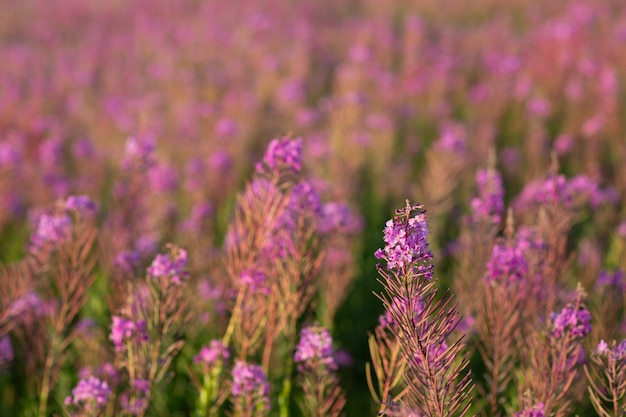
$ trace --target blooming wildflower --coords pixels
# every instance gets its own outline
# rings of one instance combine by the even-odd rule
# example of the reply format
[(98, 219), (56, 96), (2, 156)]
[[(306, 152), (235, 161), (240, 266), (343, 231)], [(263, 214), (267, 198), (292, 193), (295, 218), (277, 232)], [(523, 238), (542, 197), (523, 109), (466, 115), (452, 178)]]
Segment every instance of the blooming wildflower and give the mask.
[(232, 394), (236, 397), (244, 396), (250, 394), (256, 394), (265, 397), (269, 394), (269, 384), (261, 366), (253, 365), (241, 361), (237, 361), (232, 371), (233, 383), (231, 390)]
[(482, 220), (486, 220), (494, 224), (499, 224), (501, 220), (504, 209), (504, 193), (502, 183), (502, 179), (499, 173), (494, 170), (488, 169), (486, 170), (479, 170), (476, 175), (477, 191), (477, 197), (473, 198), (471, 202), (472, 214), (472, 220), (476, 223)]
[(154, 152), (155, 146), (154, 140), (151, 138), (140, 138), (130, 137), (126, 142), (124, 156), (122, 162), (122, 166), (125, 170), (134, 167), (137, 169), (147, 169), (155, 164)]
[(111, 329), (110, 340), (114, 343), (116, 350), (122, 350), (124, 341), (134, 337), (137, 342), (144, 342), (148, 340), (147, 327), (147, 323), (141, 319), (137, 322), (132, 321), (119, 316), (113, 316), (113, 321)]
[(591, 332), (591, 313), (584, 307), (579, 307), (575, 312), (572, 306), (568, 306), (563, 308), (560, 313), (552, 313), (551, 318), (553, 329), (553, 336), (557, 338), (559, 337), (568, 330), (571, 331), (572, 336), (577, 337), (584, 337)]
[(132, 251), (121, 251), (115, 258), (114, 263), (115, 267), (121, 271), (129, 273), (134, 271), (140, 262), (140, 256), (138, 252)]
[(613, 287), (622, 290), (626, 287), (624, 272), (620, 269), (616, 269), (616, 270), (612, 272), (604, 270), (600, 271), (600, 272), (596, 281), (595, 286), (596, 289), (606, 287)]
[(200, 352), (196, 355), (194, 359), (194, 363), (200, 363), (208, 365), (212, 365), (219, 360), (225, 360), (229, 358), (230, 354), (227, 348), (221, 341), (217, 340), (212, 340), (209, 345), (201, 348)]
[(92, 376), (88, 378), (80, 380), (77, 385), (72, 391), (72, 395), (67, 397), (65, 400), (65, 405), (73, 405), (84, 408), (86, 410), (91, 410), (101, 408), (108, 402), (111, 391), (107, 382)]
[(72, 225), (70, 217), (64, 214), (56, 215), (42, 214), (38, 221), (36, 230), (31, 239), (34, 247), (41, 247), (48, 243), (54, 244), (62, 242), (69, 237)]
[(134, 385), (137, 390), (143, 394), (145, 394), (149, 393), (151, 388), (151, 384), (149, 380), (143, 379), (136, 379)]
[[(387, 269), (402, 269), (410, 265), (420, 261), (430, 260), (432, 257), (426, 237), (428, 233), (428, 227), (426, 221), (426, 216), (424, 212), (420, 212), (413, 217), (407, 220), (398, 218), (392, 219), (387, 222), (384, 231), (384, 241), (387, 243), (383, 249), (378, 249), (375, 253), (376, 258), (387, 260)], [(425, 271), (425, 274), (430, 277), (432, 273)]]
[(449, 123), (444, 123), (441, 129), (441, 133), (439, 139), (435, 142), (434, 147), (439, 150), (447, 151), (459, 154), (465, 153), (467, 146), (466, 142), (467, 138), (467, 135), (465, 127), (459, 124), (448, 122)]
[(321, 201), (318, 193), (308, 181), (303, 181), (296, 184), (296, 185), (291, 192), (288, 205), (285, 213), (290, 213), (296, 215), (303, 213), (307, 213), (313, 216), (319, 216), (321, 213)]
[(273, 139), (270, 143), (263, 159), (263, 162), (256, 165), (256, 170), (260, 173), (264, 172), (266, 167), (270, 171), (291, 171), (297, 174), (301, 171), (302, 165), (302, 138), (293, 139), (287, 138), (282, 139)]
[(38, 294), (32, 291), (29, 291), (16, 299), (12, 302), (7, 311), (8, 317), (18, 320), (23, 319), (23, 315), (29, 313), (33, 313), (37, 315), (43, 315), (46, 311), (46, 307)]
[(531, 408), (529, 409), (525, 409), (516, 413), (515, 412), (515, 417), (545, 417), (544, 411), (544, 407), (543, 403), (538, 403)]
[(493, 248), (491, 258), (487, 265), (487, 273), (484, 278), (488, 282), (499, 282), (507, 284), (511, 284), (522, 281), (528, 272), (528, 265), (523, 250), (517, 245), (513, 246), (509, 246), (505, 244), (496, 244)]
[(252, 292), (259, 290), (268, 294), (270, 289), (265, 286), (266, 281), (266, 277), (265, 273), (259, 270), (248, 269), (243, 271), (240, 275), (240, 283), (245, 286), (249, 287)]
[(328, 330), (319, 326), (310, 326), (302, 329), (300, 335), (300, 340), (297, 346), (294, 358), (295, 362), (300, 363), (302, 367), (308, 367), (313, 368), (317, 364), (322, 364), (329, 369), (337, 369), (333, 357), (332, 339)]
[(151, 168), (148, 173), (148, 177), (152, 188), (157, 192), (171, 192), (175, 191), (178, 183), (178, 178), (177, 173), (174, 168), (163, 164), (159, 164)]
[(187, 266), (187, 252), (183, 249), (171, 246), (170, 249), (171, 254), (161, 254), (157, 255), (150, 266), (147, 270), (149, 276), (153, 279), (169, 278), (175, 285), (181, 285), (186, 279), (188, 275)]
[(537, 188), (534, 197), (535, 201), (539, 203), (561, 203), (567, 206), (571, 205), (572, 196), (571, 196), (566, 177), (562, 175), (555, 175), (537, 184)]
[(349, 234), (355, 234), (361, 231), (363, 226), (362, 221), (348, 206), (347, 204), (339, 202), (330, 202), (323, 205), (321, 211), (321, 220), (318, 229), (320, 232), (325, 234), (335, 232), (339, 232)]
[(12, 346), (10, 340), (8, 336), (4, 336), (0, 338), (0, 368), (7, 366), (14, 358), (14, 354)]
[(609, 345), (603, 340), (600, 341), (596, 349), (592, 352), (598, 355), (610, 357), (614, 360), (623, 360), (626, 356), (626, 338), (617, 345), (613, 341), (613, 347), (609, 347)]
[(86, 217), (91, 217), (96, 213), (98, 209), (98, 205), (94, 202), (87, 196), (82, 195), (80, 196), (70, 196), (65, 200), (64, 208), (69, 211), (74, 211)]

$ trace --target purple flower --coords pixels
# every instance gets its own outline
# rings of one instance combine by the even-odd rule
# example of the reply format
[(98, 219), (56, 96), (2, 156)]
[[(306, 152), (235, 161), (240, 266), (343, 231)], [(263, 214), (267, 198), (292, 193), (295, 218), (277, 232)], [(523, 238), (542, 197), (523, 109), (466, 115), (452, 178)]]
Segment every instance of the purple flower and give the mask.
[(13, 301), (9, 307), (7, 312), (8, 316), (16, 320), (22, 320), (24, 319), (23, 315), (28, 314), (42, 315), (46, 313), (46, 307), (38, 294), (32, 291), (29, 291)]
[(300, 340), (297, 346), (294, 358), (295, 362), (299, 363), (302, 368), (316, 368), (317, 365), (322, 364), (324, 368), (332, 370), (336, 369), (336, 365), (333, 357), (332, 338), (328, 330), (320, 326), (314, 325), (302, 329), (300, 335)]
[(267, 170), (271, 171), (290, 171), (297, 174), (301, 171), (302, 165), (302, 138), (291, 139), (286, 137), (281, 139), (275, 139), (271, 141), (266, 152), (262, 163), (257, 164), (256, 168), (257, 172), (262, 173)]
[(611, 348), (604, 340), (601, 340), (597, 347), (593, 352), (594, 354), (609, 357), (615, 361), (619, 360), (623, 360), (626, 356), (626, 339), (623, 339), (618, 345), (614, 341)]
[(598, 289), (606, 287), (613, 287), (622, 290), (626, 288), (624, 272), (619, 268), (612, 272), (605, 270), (601, 270), (595, 284), (595, 288)]
[(225, 360), (229, 358), (230, 354), (227, 347), (219, 340), (212, 340), (209, 345), (201, 348), (200, 352), (196, 355), (194, 359), (194, 363), (200, 363), (208, 365), (213, 365), (219, 360)]
[(266, 277), (265, 273), (259, 270), (251, 269), (245, 269), (240, 275), (240, 281), (241, 285), (248, 286), (252, 292), (259, 290), (260, 291), (269, 294), (269, 288), (265, 286), (266, 281)]
[(187, 264), (188, 266), (187, 254), (186, 250), (173, 246), (169, 246), (170, 252), (169, 254), (161, 254), (157, 255), (147, 270), (148, 275), (153, 279), (168, 279), (176, 285), (180, 285), (187, 280), (188, 275)]
[(323, 205), (322, 207), (321, 220), (318, 229), (320, 232), (325, 234), (338, 232), (348, 234), (355, 234), (361, 231), (363, 227), (362, 220), (351, 210), (347, 204), (339, 202), (331, 202)]
[(233, 381), (231, 392), (235, 397), (239, 397), (254, 394), (266, 397), (269, 393), (269, 384), (261, 366), (253, 365), (241, 361), (237, 361), (232, 371)]
[(98, 205), (94, 202), (87, 196), (82, 195), (80, 196), (70, 196), (66, 199), (65, 204), (65, 209), (71, 211), (75, 211), (81, 213), (82, 215), (89, 216), (93, 215), (98, 209)]
[(177, 173), (174, 168), (163, 164), (159, 164), (152, 167), (148, 172), (148, 176), (151, 186), (155, 191), (160, 193), (165, 192), (171, 192), (175, 191), (178, 183), (178, 178)]
[(466, 152), (467, 146), (466, 142), (467, 136), (466, 130), (464, 126), (456, 123), (447, 122), (442, 125), (439, 139), (435, 142), (434, 147), (438, 150), (447, 151), (458, 154), (463, 154)]
[(477, 191), (477, 197), (472, 199), (471, 203), (472, 211), (472, 218), (473, 222), (478, 223), (485, 220), (496, 225), (500, 223), (504, 209), (504, 193), (502, 183), (502, 179), (499, 173), (494, 170), (489, 169), (485, 170), (479, 170), (476, 175)]
[(576, 310), (570, 305), (569, 305), (562, 309), (560, 313), (552, 313), (551, 317), (552, 327), (552, 333), (554, 337), (559, 338), (567, 331), (571, 332), (572, 336), (579, 338), (585, 337), (587, 335), (591, 332), (591, 314), (586, 308), (581, 306)]
[(544, 411), (544, 407), (543, 403), (538, 403), (531, 408), (527, 408), (523, 410), (516, 413), (515, 412), (515, 417), (545, 417)]
[[(387, 260), (387, 269), (402, 269), (418, 262), (426, 261), (432, 259), (432, 255), (426, 238), (428, 234), (428, 226), (426, 222), (426, 213), (422, 211), (410, 219), (398, 217), (388, 221), (384, 230), (384, 239), (386, 246), (382, 249), (378, 249), (375, 253), (376, 258)], [(426, 270), (422, 271), (427, 278), (432, 277), (432, 272), (428, 267)]]
[(148, 137), (142, 138), (130, 137), (126, 142), (124, 156), (122, 162), (122, 168), (126, 169), (130, 169), (132, 168), (142, 170), (154, 166), (155, 162), (156, 162), (154, 153), (155, 147), (154, 139)]
[(296, 215), (306, 214), (317, 217), (321, 216), (321, 201), (318, 193), (308, 181), (303, 181), (296, 184), (289, 197), (289, 202), (285, 213)]
[(0, 368), (6, 367), (9, 363), (13, 361), (14, 357), (14, 352), (10, 340), (8, 336), (0, 337)]
[(525, 278), (528, 272), (528, 267), (524, 252), (519, 245), (511, 246), (504, 244), (496, 244), (493, 248), (491, 258), (488, 263), (485, 278), (486, 282), (499, 282), (505, 284), (512, 284), (520, 282)]
[(151, 384), (149, 380), (143, 379), (136, 379), (134, 385), (135, 389), (144, 395), (149, 393), (151, 389)]
[(67, 397), (65, 400), (65, 405), (74, 405), (88, 410), (99, 409), (103, 407), (108, 401), (111, 391), (106, 381), (102, 381), (95, 377), (92, 376), (88, 378), (80, 380), (77, 385), (72, 391), (72, 395)]
[(135, 322), (119, 316), (112, 316), (113, 321), (111, 329), (110, 339), (114, 344), (117, 351), (122, 350), (124, 342), (134, 337), (136, 342), (144, 342), (148, 340), (147, 327), (147, 323), (142, 320)]
[(71, 232), (72, 224), (70, 217), (64, 214), (56, 215), (42, 214), (38, 221), (36, 230), (31, 239), (34, 247), (40, 248), (46, 244), (56, 244), (61, 242), (68, 238)]
[(134, 271), (138, 266), (140, 262), (140, 257), (139, 253), (132, 251), (122, 251), (115, 257), (114, 264), (116, 268), (123, 272), (130, 273)]

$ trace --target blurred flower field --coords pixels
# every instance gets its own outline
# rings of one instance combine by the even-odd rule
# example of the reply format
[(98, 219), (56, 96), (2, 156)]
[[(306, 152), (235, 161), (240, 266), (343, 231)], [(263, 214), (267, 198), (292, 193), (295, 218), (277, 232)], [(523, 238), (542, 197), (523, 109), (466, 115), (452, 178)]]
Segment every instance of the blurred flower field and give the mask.
[(0, 416), (281, 416), (623, 416), (626, 411), (626, 3), (618, 0), (405, 0), (374, 1), (128, 0), (1, 0), (0, 11)]

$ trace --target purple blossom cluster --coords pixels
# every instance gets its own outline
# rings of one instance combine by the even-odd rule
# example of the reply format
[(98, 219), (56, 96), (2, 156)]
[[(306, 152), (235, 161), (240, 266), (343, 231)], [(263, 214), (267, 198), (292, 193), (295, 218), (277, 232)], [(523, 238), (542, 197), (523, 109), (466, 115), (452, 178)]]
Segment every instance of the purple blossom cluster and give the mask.
[(222, 342), (218, 340), (212, 340), (208, 346), (203, 346), (198, 354), (194, 358), (194, 362), (204, 364), (209, 366), (214, 364), (220, 360), (225, 360), (229, 358), (230, 354), (226, 345)]
[(188, 260), (186, 250), (172, 246), (169, 246), (169, 254), (158, 254), (150, 265), (147, 270), (149, 277), (156, 280), (160, 280), (164, 279), (176, 285), (181, 285), (188, 279)]
[(137, 343), (142, 343), (148, 341), (147, 324), (144, 320), (140, 320), (136, 322), (132, 320), (119, 316), (113, 316), (112, 321), (111, 332), (109, 338), (113, 343), (116, 350), (124, 350), (124, 345), (127, 341), (131, 340)]
[(589, 204), (593, 209), (605, 204), (614, 204), (617, 200), (617, 196), (614, 189), (610, 188), (602, 189), (597, 182), (585, 175), (579, 175), (568, 179), (563, 175), (553, 175), (544, 180), (535, 181), (528, 183), (517, 198), (514, 205), (518, 208), (522, 208), (534, 204), (560, 204), (567, 208), (578, 207), (584, 204)]
[(292, 139), (290, 138), (283, 138), (279, 139), (273, 139), (270, 143), (261, 163), (257, 164), (256, 168), (257, 172), (261, 173), (267, 171), (299, 173), (302, 168), (302, 150), (303, 146), (301, 138)]
[(487, 271), (485, 278), (485, 282), (496, 282), (508, 285), (522, 283), (527, 276), (528, 272), (528, 265), (523, 248), (516, 244), (510, 245), (506, 243), (493, 245), (492, 255), (487, 265)]
[(267, 397), (269, 393), (269, 384), (266, 376), (261, 367), (261, 366), (249, 364), (242, 361), (237, 361), (232, 372), (233, 382), (231, 392), (235, 397), (251, 396)]
[(240, 275), (240, 281), (241, 285), (246, 286), (253, 292), (259, 291), (263, 293), (268, 294), (270, 290), (266, 283), (267, 279), (266, 275), (263, 271), (254, 269), (245, 269)]
[(594, 354), (607, 357), (611, 357), (613, 361), (623, 360), (626, 356), (626, 339), (617, 344), (613, 343), (613, 346), (611, 347), (603, 340), (600, 341), (597, 347), (593, 352)]
[(304, 327), (300, 333), (300, 339), (295, 351), (294, 360), (303, 368), (309, 368), (314, 369), (321, 365), (325, 370), (334, 370), (337, 366), (334, 360), (333, 355), (332, 337), (327, 329), (316, 325)]
[(103, 408), (108, 401), (111, 394), (111, 390), (107, 382), (92, 376), (86, 379), (81, 379), (72, 391), (72, 395), (67, 397), (65, 400), (65, 404), (75, 406), (88, 412), (97, 410)]
[(614, 288), (620, 290), (626, 289), (626, 284), (624, 272), (619, 268), (613, 271), (604, 270), (600, 271), (595, 284), (595, 289), (610, 288)]
[(47, 244), (55, 244), (60, 243), (67, 239), (71, 233), (72, 221), (68, 215), (63, 213), (58, 215), (42, 214), (37, 223), (37, 226), (35, 231), (31, 238), (34, 247), (42, 247)]
[[(391, 270), (402, 270), (410, 267), (417, 263), (430, 260), (432, 256), (427, 240), (428, 230), (425, 213), (419, 212), (412, 217), (408, 218), (399, 216), (388, 221), (384, 229), (384, 240), (386, 244), (383, 249), (378, 249), (375, 253), (376, 259), (383, 259), (387, 261), (386, 267)], [(424, 271), (427, 277), (431, 271)]]
[(496, 171), (492, 169), (484, 169), (477, 172), (476, 176), (477, 192), (477, 196), (471, 200), (472, 217), (472, 221), (476, 223), (483, 221), (497, 225), (501, 222), (504, 211), (504, 193), (501, 175)]
[(146, 136), (142, 137), (131, 137), (126, 140), (124, 156), (121, 164), (124, 169), (132, 169), (140, 171), (153, 167), (156, 163), (155, 156), (155, 140), (151, 137)]
[(588, 335), (591, 331), (591, 314), (583, 305), (575, 309), (572, 305), (568, 305), (559, 312), (553, 312), (550, 317), (552, 326), (552, 335), (556, 338), (560, 338), (565, 332), (570, 332), (573, 337), (578, 338), (582, 338)]

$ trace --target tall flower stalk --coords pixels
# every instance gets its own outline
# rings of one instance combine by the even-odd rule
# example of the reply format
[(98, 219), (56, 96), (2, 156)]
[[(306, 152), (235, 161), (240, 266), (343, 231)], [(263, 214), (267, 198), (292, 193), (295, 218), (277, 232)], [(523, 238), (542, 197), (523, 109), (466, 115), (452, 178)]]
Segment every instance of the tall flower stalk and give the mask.
[(591, 355), (592, 364), (589, 366), (585, 365), (585, 371), (589, 384), (588, 390), (591, 401), (594, 408), (601, 417), (612, 417), (623, 416), (626, 412), (626, 339), (617, 344), (615, 341), (609, 346), (603, 339), (598, 345)]
[(464, 353), (462, 339), (449, 341), (451, 334), (459, 322), (459, 316), (448, 294), (441, 294), (433, 274), (432, 255), (427, 240), (428, 230), (425, 211), (421, 205), (413, 205), (407, 200), (405, 207), (396, 211), (396, 216), (387, 222), (384, 232), (385, 247), (376, 251), (376, 257), (387, 262), (378, 266), (385, 292), (378, 295), (395, 326), (390, 327), (402, 346), (403, 354), (407, 363), (406, 382), (409, 386), (406, 405), (418, 413), (430, 416), (449, 416), (464, 415), (469, 407), (468, 399), (471, 386), (470, 375), (464, 372), (468, 362)]
[(65, 359), (68, 348), (78, 333), (73, 328), (75, 320), (87, 299), (87, 291), (96, 278), (93, 272), (96, 262), (92, 249), (97, 236), (97, 230), (93, 223), (93, 216), (96, 206), (86, 197), (71, 197), (59, 202), (53, 215), (43, 214), (40, 218), (37, 229), (31, 239), (31, 253), (36, 257), (40, 257), (43, 253), (40, 279), (50, 274), (50, 293), (55, 294), (58, 299), (58, 311), (48, 316), (49, 338), (45, 351), (39, 388), (39, 416), (43, 417), (47, 415), (49, 397), (56, 384), (60, 369)]
[(335, 373), (337, 366), (333, 358), (332, 339), (327, 329), (316, 325), (302, 328), (294, 359), (298, 366), (299, 375), (298, 380), (303, 391), (303, 396), (300, 407), (305, 415), (313, 417), (338, 417), (346, 401)]

